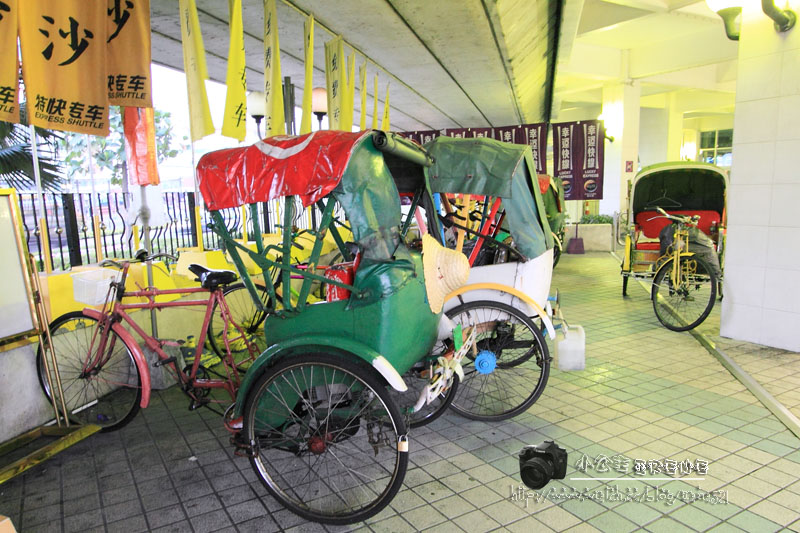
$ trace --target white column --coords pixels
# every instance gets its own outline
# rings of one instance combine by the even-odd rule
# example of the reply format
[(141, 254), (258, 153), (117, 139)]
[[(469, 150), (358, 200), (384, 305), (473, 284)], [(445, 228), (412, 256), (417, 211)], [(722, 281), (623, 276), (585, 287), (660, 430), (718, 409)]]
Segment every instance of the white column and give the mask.
[(627, 203), (627, 184), (634, 176), (638, 167), (638, 150), (641, 89), (637, 81), (603, 87), (602, 96), (603, 100), (602, 113), (607, 135), (614, 137), (614, 142), (605, 141), (605, 154), (603, 200), (600, 201), (599, 210), (600, 214), (611, 214), (625, 210)]
[(683, 110), (680, 105), (678, 94), (677, 92), (673, 92), (668, 95), (667, 102), (668, 125), (667, 130), (667, 157), (666, 161), (677, 161), (681, 159), (680, 153), (683, 140)]
[[(776, 32), (770, 19), (761, 12), (759, 3), (752, 3), (743, 8), (739, 53), (732, 168), (728, 199), (728, 234), (725, 264), (724, 298), (722, 305), (721, 335), (800, 352), (800, 198), (800, 59), (800, 25), (785, 33)], [(800, 0), (790, 0), (791, 8), (800, 12)]]

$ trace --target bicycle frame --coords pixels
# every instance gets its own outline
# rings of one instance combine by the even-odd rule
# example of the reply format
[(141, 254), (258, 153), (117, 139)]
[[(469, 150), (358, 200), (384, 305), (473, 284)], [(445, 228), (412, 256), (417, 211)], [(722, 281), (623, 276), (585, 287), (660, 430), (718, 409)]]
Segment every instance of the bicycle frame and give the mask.
[[(189, 394), (187, 387), (207, 389), (221, 388), (227, 392), (233, 401), (241, 381), (231, 352), (228, 325), (232, 324), (245, 339), (245, 333), (241, 326), (231, 321), (229, 309), (220, 287), (212, 291), (201, 287), (162, 290), (152, 287), (123, 293), (119, 298), (116, 293), (126, 280), (129, 263), (123, 267), (121, 281), (109, 289), (109, 297), (113, 297), (110, 310), (107, 303), (101, 312), (91, 309), (84, 309), (83, 314), (99, 321), (92, 338), (91, 349), (84, 366), (84, 372), (91, 372), (92, 368), (106, 364), (111, 354), (107, 351), (108, 331), (112, 330), (117, 333), (133, 355), (141, 376), (142, 398), (140, 406), (145, 407), (149, 404), (150, 390), (150, 370), (139, 345), (133, 337), (122, 325), (127, 325), (143, 339), (145, 346), (157, 354), (161, 362), (175, 374)], [(165, 344), (146, 332), (127, 312), (139, 310), (158, 310), (170, 308), (206, 306), (204, 319), (195, 350), (193, 364), (188, 374), (177, 364), (177, 360), (169, 356), (161, 347)], [(213, 379), (197, 378), (209, 326), (215, 306), (219, 307), (225, 326), (222, 333), (226, 356), (223, 360), (226, 369), (227, 379)], [(173, 295), (185, 296), (199, 293), (207, 294), (208, 298), (179, 301), (157, 302), (156, 296)], [(147, 298), (146, 303), (123, 303), (124, 298)], [(256, 355), (250, 342), (246, 341), (252, 360)], [(95, 351), (95, 342), (99, 343)]]

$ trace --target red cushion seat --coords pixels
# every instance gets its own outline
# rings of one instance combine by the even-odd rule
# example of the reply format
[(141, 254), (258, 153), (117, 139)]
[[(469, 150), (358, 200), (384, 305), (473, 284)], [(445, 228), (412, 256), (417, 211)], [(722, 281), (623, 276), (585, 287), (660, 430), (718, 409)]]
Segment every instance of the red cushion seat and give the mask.
[[(637, 227), (646, 238), (657, 239), (661, 230), (671, 222), (669, 219), (664, 218), (656, 211), (643, 211), (636, 214), (635, 221)], [(687, 216), (700, 215), (698, 226), (705, 234), (710, 235), (711, 226), (715, 224), (719, 226), (720, 220), (720, 214), (712, 210), (667, 210), (668, 213), (675, 215)]]
[(641, 241), (636, 243), (636, 250), (651, 250), (660, 251), (660, 243), (657, 241)]

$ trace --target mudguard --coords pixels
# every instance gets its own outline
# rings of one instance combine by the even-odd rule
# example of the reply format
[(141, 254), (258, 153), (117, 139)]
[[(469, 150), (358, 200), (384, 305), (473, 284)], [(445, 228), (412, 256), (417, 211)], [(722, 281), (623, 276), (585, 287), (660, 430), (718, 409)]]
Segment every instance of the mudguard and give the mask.
[(555, 330), (550, 318), (542, 307), (537, 304), (531, 297), (519, 290), (513, 287), (496, 283), (474, 283), (476, 284), (465, 285), (445, 296), (445, 302), (452, 298), (465, 293), (476, 290), (494, 290), (510, 294), (519, 299), (531, 307), (537, 314), (541, 318), (551, 340), (555, 338)]
[[(133, 357), (139, 373), (142, 389), (141, 394), (140, 407), (145, 408), (149, 405), (149, 401), (151, 392), (150, 371), (145, 358), (139, 345), (134, 338), (132, 334), (123, 327), (121, 323), (115, 322), (112, 326), (112, 330), (116, 333), (125, 344), (130, 351)], [(89, 308), (83, 308), (82, 313), (86, 316), (97, 320), (101, 320), (102, 315), (99, 311)]]
[(250, 388), (266, 367), (278, 359), (291, 356), (298, 353), (329, 352), (333, 351), (343, 356), (356, 357), (366, 362), (382, 376), (392, 388), (400, 392), (405, 392), (407, 387), (402, 377), (387, 359), (379, 353), (360, 342), (347, 338), (318, 335), (307, 335), (297, 337), (272, 345), (260, 355), (248, 370), (237, 393), (236, 410), (236, 416), (243, 415), (244, 405)]

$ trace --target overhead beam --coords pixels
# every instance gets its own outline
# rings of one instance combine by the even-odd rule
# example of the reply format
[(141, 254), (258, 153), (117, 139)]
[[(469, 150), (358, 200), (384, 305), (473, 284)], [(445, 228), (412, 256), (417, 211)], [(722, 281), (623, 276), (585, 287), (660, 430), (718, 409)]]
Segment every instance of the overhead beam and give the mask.
[(697, 67), (730, 61), (738, 59), (738, 43), (725, 38), (721, 28), (712, 27), (708, 29), (675, 39), (665, 43), (657, 43), (636, 48), (630, 50), (630, 76), (636, 79)]
[(497, 2), (493, 1), (481, 0), (482, 5), (488, 21), (498, 54), (503, 66), (507, 82), (512, 95), (514, 111), (519, 125), (524, 122), (523, 115), (519, 106), (519, 98), (516, 90), (516, 86), (512, 72), (511, 64), (507, 46), (504, 38), (502, 38), (502, 27), (497, 9)]

